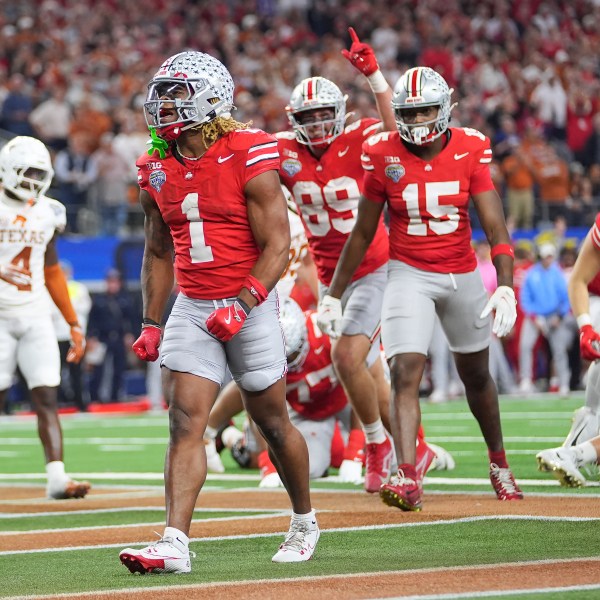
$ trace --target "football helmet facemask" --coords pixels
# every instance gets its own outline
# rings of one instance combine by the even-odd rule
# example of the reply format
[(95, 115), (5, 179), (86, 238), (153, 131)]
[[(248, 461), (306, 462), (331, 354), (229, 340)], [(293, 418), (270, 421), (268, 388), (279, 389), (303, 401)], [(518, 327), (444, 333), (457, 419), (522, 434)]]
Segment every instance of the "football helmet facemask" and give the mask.
[[(301, 308), (295, 301), (290, 298), (285, 298), (282, 303), (280, 309), (280, 320), (284, 336), (285, 348), (286, 355), (288, 358), (288, 369), (293, 370), (297, 369), (303, 364), (308, 352), (309, 347), (308, 340), (308, 336), (305, 317)], [(290, 363), (289, 358), (297, 353), (297, 355)]]
[[(157, 135), (168, 141), (176, 139), (184, 130), (212, 120), (219, 116), (229, 117), (231, 110), (235, 108), (233, 104), (234, 83), (228, 70), (219, 60), (207, 54), (196, 51), (185, 51), (170, 57), (161, 66), (148, 85), (148, 94), (143, 108), (148, 127), (155, 127)], [(176, 119), (172, 120), (175, 113)]]
[(27, 136), (19, 136), (12, 139), (4, 145), (0, 151), (0, 176), (4, 190), (8, 191), (14, 198), (24, 202), (36, 202), (47, 191), (50, 186), (54, 173), (49, 152), (45, 145), (40, 140)]
[[(451, 95), (453, 91), (442, 76), (429, 67), (416, 67), (408, 70), (400, 77), (394, 88), (392, 98), (392, 105), (398, 130), (401, 138), (410, 144), (423, 145), (428, 144), (439, 137), (447, 130), (450, 119), (451, 111), (457, 103), (451, 104)], [(402, 112), (407, 109), (412, 109), (437, 105), (438, 109), (436, 118), (429, 121), (409, 123), (405, 122)]]
[[(288, 105), (286, 109), (290, 123), (296, 135), (296, 139), (299, 143), (313, 147), (328, 145), (344, 131), (346, 116), (346, 104), (347, 96), (342, 94), (341, 90), (331, 81), (322, 77), (311, 77), (304, 80), (294, 88)], [(310, 123), (302, 122), (301, 115), (307, 111), (312, 111), (318, 109), (333, 109), (333, 118), (314, 121)], [(314, 133), (314, 125), (320, 125), (320, 135), (309, 136), (309, 126)]]

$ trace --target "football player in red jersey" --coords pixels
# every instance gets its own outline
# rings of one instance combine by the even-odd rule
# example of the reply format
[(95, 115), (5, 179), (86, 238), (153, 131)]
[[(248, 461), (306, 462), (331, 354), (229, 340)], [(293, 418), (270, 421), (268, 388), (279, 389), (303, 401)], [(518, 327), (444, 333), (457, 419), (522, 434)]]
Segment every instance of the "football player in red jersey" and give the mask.
[[(447, 336), (471, 409), (479, 424), (488, 447), (491, 483), (500, 500), (522, 499), (522, 495), (509, 468), (504, 451), (496, 386), (489, 373), (490, 311), (495, 311), (493, 330), (500, 338), (508, 334), (517, 317), (512, 283), (513, 253), (500, 199), (495, 191), (489, 169), (492, 153), (488, 139), (478, 131), (466, 128), (449, 128), (452, 92), (443, 78), (430, 68), (416, 67), (403, 74), (395, 86), (392, 103), (398, 130), (372, 136), (363, 145), (364, 188), (356, 224), (346, 244), (329, 288), (329, 295), (336, 299), (341, 297), (377, 232), (384, 204), (388, 206), (390, 222), (390, 265), (382, 312), (382, 342), (390, 365), (393, 395), (392, 428), (399, 465), (398, 475), (379, 489), (383, 501), (404, 510), (421, 510), (422, 487), (415, 469), (415, 440), (420, 422), (418, 390), (437, 313)], [(468, 204), (471, 197), (491, 248), (498, 279), (498, 288), (488, 301), (472, 248)]]
[[(373, 51), (369, 45), (361, 43), (351, 28), (352, 46), (344, 54), (356, 68), (366, 75), (374, 93), (383, 123), (371, 118), (360, 119), (346, 126), (346, 97), (334, 83), (322, 77), (309, 77), (294, 88), (287, 110), (292, 131), (277, 133), (281, 158), (280, 177), (295, 201), (305, 228), (310, 251), (317, 268), (321, 298), (325, 295), (341, 252), (355, 222), (363, 177), (360, 161), (362, 143), (371, 135), (383, 129), (395, 128), (394, 116), (390, 106), (391, 90), (380, 71)], [(385, 380), (379, 354), (379, 339), (381, 307), (389, 257), (387, 232), (380, 218), (372, 243), (354, 274), (350, 285), (340, 300), (330, 300), (338, 307), (339, 318), (323, 331), (333, 338), (332, 358), (337, 374), (354, 409), (363, 426), (367, 439), (365, 489), (373, 494), (389, 476), (393, 455), (393, 447), (385, 431), (389, 424), (389, 386)], [(320, 310), (327, 306), (321, 302)]]
[[(169, 408), (170, 436), (165, 465), (167, 524), (162, 540), (142, 550), (124, 549), (119, 558), (133, 572), (190, 572), (189, 532), (195, 502), (206, 477), (206, 458), (203, 441), (207, 420), (228, 368), (242, 391), (245, 407), (264, 435), (289, 494), (293, 510), (290, 532), (274, 557), (273, 562), (298, 562), (310, 559), (320, 535), (309, 494), (307, 446), (299, 431), (290, 424), (285, 401), (286, 356), (274, 288), (287, 264), (290, 242), (287, 208), (278, 177), (279, 157), (276, 138), (232, 119), (234, 82), (224, 65), (210, 55), (188, 50), (166, 60), (150, 82), (144, 108), (156, 151), (137, 160), (141, 204), (145, 213), (145, 247), (141, 273), (144, 317), (141, 335), (132, 348), (142, 360), (156, 361), (160, 351), (165, 395)], [(181, 289), (162, 335), (160, 322), (175, 276)]]

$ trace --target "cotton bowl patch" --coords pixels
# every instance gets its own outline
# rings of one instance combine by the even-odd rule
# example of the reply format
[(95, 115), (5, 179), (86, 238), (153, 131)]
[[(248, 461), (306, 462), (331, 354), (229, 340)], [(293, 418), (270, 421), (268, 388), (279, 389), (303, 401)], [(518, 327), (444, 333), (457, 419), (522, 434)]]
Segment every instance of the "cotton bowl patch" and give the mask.
[(282, 162), (281, 168), (291, 177), (294, 176), (302, 170), (302, 166), (300, 161), (292, 159), (287, 159)]
[(149, 182), (152, 187), (159, 193), (166, 180), (166, 174), (161, 170), (158, 171), (154, 171), (150, 174), (149, 178)]
[(385, 169), (385, 175), (389, 178), (395, 183), (399, 181), (401, 177), (403, 177), (405, 173), (405, 169), (402, 165), (398, 164), (388, 165)]

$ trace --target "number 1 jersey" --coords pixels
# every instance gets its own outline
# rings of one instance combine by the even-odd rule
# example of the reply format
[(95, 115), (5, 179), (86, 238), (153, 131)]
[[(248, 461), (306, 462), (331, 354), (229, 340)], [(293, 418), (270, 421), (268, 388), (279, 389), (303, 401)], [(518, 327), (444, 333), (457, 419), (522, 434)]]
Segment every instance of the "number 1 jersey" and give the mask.
[(249, 129), (231, 132), (214, 143), (199, 160), (185, 160), (183, 165), (170, 153), (163, 159), (143, 155), (137, 160), (139, 186), (150, 194), (159, 207), (163, 219), (170, 229), (175, 251), (175, 267), (177, 281), (184, 295), (197, 299), (219, 299), (237, 296), (246, 277), (256, 262), (260, 252), (252, 233), (248, 219), (245, 186), (249, 180), (269, 170), (279, 170), (279, 155), (276, 139), (260, 130)]

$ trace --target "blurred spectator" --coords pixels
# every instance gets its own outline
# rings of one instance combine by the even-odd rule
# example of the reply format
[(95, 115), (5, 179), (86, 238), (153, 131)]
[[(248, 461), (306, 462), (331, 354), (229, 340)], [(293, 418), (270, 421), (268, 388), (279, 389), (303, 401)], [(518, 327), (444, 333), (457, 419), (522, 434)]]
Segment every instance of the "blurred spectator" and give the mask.
[(73, 115), (70, 126), (70, 136), (75, 138), (75, 136), (87, 139), (90, 153), (94, 151), (99, 147), (101, 136), (112, 129), (112, 121), (109, 115), (102, 111), (95, 108), (89, 95), (87, 93), (74, 108)]
[(29, 117), (33, 107), (33, 102), (26, 79), (20, 73), (15, 73), (9, 79), (7, 85), (8, 92), (3, 102), (0, 114), (0, 127), (16, 135), (31, 136), (35, 135), (29, 121)]
[[(70, 327), (56, 306), (52, 302), (52, 318), (58, 341), (61, 360), (61, 383), (57, 393), (59, 402), (69, 405), (74, 405), (81, 411), (86, 411), (89, 403), (89, 391), (83, 376), (82, 363), (67, 363), (66, 358), (71, 342)], [(61, 261), (60, 265), (66, 277), (69, 296), (83, 333), (85, 336), (87, 330), (88, 318), (92, 303), (88, 289), (83, 283), (73, 279), (73, 269), (71, 264), (66, 261)]]
[(593, 124), (594, 108), (592, 100), (585, 89), (578, 88), (573, 90), (568, 99), (566, 127), (566, 138), (567, 144), (572, 153), (575, 160), (583, 164), (586, 158), (586, 145), (593, 132)]
[(534, 180), (533, 168), (530, 157), (517, 146), (507, 148), (507, 154), (501, 165), (505, 177), (506, 191), (506, 197), (508, 208), (508, 215), (514, 227), (528, 230), (532, 230), (535, 209)]
[(533, 91), (530, 101), (536, 113), (537, 118), (543, 123), (547, 137), (556, 140), (564, 140), (566, 137), (567, 99), (567, 95), (554, 67), (549, 65), (541, 76), (541, 80)]
[(91, 153), (88, 134), (78, 133), (70, 136), (67, 148), (63, 149), (56, 155), (54, 167), (55, 171), (55, 179), (58, 185), (57, 198), (65, 205), (67, 213), (67, 230), (72, 233), (79, 233), (79, 227), (78, 212), (87, 205), (89, 188), (96, 181), (98, 174), (97, 164)]
[(527, 271), (521, 292), (521, 302), (525, 317), (521, 331), (520, 346), (520, 390), (523, 394), (535, 391), (533, 380), (533, 350), (539, 335), (543, 336), (549, 343), (552, 356), (552, 364), (559, 383), (559, 393), (563, 396), (568, 395), (570, 387), (570, 372), (568, 358), (568, 350), (572, 342), (573, 336), (572, 318), (568, 296), (566, 279), (555, 260), (557, 253), (556, 246), (545, 242), (539, 249), (539, 261)]
[(99, 234), (106, 236), (115, 236), (123, 233), (123, 228), (126, 222), (128, 205), (128, 191), (130, 172), (130, 168), (114, 150), (114, 137), (111, 132), (107, 132), (100, 138), (100, 146), (93, 154), (91, 158), (97, 169), (97, 176), (91, 187), (88, 197), (88, 205), (92, 208), (92, 212), (99, 218)]
[(597, 112), (594, 116), (592, 120), (593, 129), (585, 144), (583, 152), (582, 151), (581, 161), (584, 167), (590, 168), (593, 165), (600, 165), (600, 112)]
[(30, 113), (29, 120), (39, 138), (56, 153), (66, 147), (69, 134), (72, 114), (72, 110), (70, 105), (66, 99), (66, 90), (64, 86), (58, 86), (53, 89), (51, 96), (40, 104)]
[(100, 359), (93, 361), (90, 383), (91, 402), (108, 402), (125, 400), (124, 377), (127, 366), (127, 354), (134, 340), (133, 330), (139, 326), (135, 306), (131, 297), (123, 287), (122, 277), (118, 271), (112, 269), (107, 272), (105, 280), (106, 292), (94, 296), (88, 324), (88, 349), (99, 355)]

